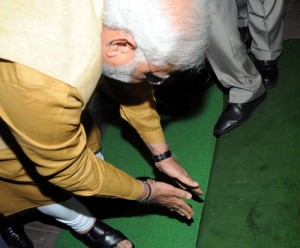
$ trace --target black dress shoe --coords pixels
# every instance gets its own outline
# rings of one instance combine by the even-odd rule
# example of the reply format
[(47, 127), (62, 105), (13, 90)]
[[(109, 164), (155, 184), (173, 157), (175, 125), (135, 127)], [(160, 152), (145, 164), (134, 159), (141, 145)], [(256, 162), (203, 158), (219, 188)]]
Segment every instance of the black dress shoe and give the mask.
[(3, 239), (6, 243), (9, 248), (33, 248), (34, 246), (31, 240), (29, 239), (24, 230), (24, 227), (21, 225), (14, 225), (10, 226), (4, 225), (6, 226), (2, 226), (1, 230), (1, 234)]
[[(96, 220), (96, 222), (93, 228), (86, 233), (84, 234), (80, 234), (73, 231), (70, 232), (76, 237), (76, 238), (82, 242), (87, 246), (93, 248), (116, 248), (118, 243), (124, 240), (128, 240), (128, 238), (120, 232), (107, 225), (99, 220)], [(134, 248), (134, 246), (132, 243), (132, 247)]]
[(277, 62), (276, 60), (256, 60), (255, 63), (255, 65), (257, 69), (260, 73), (262, 77), (263, 85), (264, 83), (265, 88), (269, 89), (274, 87), (276, 85), (278, 77)]
[(242, 42), (246, 45), (247, 53), (249, 54), (251, 53), (251, 49), (252, 37), (251, 35), (248, 27), (242, 27), (240, 28), (239, 29), (239, 30), (241, 37)]
[(217, 138), (218, 137), (227, 132), (237, 127), (249, 119), (251, 115), (258, 105), (262, 102), (265, 97), (266, 93), (263, 93), (260, 97), (256, 98), (256, 99), (246, 103), (229, 103), (225, 109), (223, 111), (216, 124), (214, 128), (214, 134)]

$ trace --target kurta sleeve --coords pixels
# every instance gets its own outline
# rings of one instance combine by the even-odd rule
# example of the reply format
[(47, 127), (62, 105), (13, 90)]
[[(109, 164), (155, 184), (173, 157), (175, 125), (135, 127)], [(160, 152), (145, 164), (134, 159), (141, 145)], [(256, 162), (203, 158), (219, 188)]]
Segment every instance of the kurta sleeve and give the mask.
[(137, 131), (144, 142), (150, 144), (157, 144), (165, 141), (165, 139), (161, 125), (160, 121), (160, 117), (156, 110), (156, 104), (153, 92), (153, 87), (147, 82), (133, 84), (122, 83), (110, 80), (103, 83), (108, 85), (109, 89), (120, 104), (120, 111), (121, 117), (129, 123)]
[[(23, 76), (19, 78), (9, 78), (5, 79), (1, 82), (0, 101), (0, 115), (10, 128), (16, 140), (39, 174), (48, 179), (51, 183), (77, 195), (86, 196), (98, 196), (117, 197), (134, 200), (141, 196), (143, 191), (143, 187), (140, 182), (108, 163), (96, 157), (91, 150), (87, 149), (87, 143), (85, 131), (81, 123), (81, 115), (83, 103), (81, 97), (76, 89), (60, 81), (54, 79), (43, 74), (21, 65), (17, 65), (18, 76)], [(17, 175), (12, 174), (9, 179), (17, 180)]]

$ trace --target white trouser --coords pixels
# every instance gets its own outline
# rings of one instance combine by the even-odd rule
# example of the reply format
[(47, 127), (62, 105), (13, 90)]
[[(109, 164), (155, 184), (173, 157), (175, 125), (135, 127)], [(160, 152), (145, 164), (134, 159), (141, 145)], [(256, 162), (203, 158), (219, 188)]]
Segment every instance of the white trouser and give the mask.
[[(45, 206), (38, 207), (37, 209), (41, 212), (56, 219), (56, 220), (69, 226), (75, 231), (79, 233), (84, 233), (88, 231), (94, 224), (96, 219), (91, 215), (87, 208), (83, 205), (76, 199), (73, 197), (68, 200), (63, 202), (53, 204)], [(99, 150), (95, 155), (103, 160), (104, 158), (102, 153)]]
[(54, 218), (58, 221), (65, 224), (71, 228), (75, 231), (79, 233), (84, 233), (91, 229), (95, 223), (95, 219), (90, 213), (86, 207), (82, 205), (79, 201), (73, 197), (68, 200), (63, 202), (53, 204), (45, 206), (38, 207), (37, 209), (43, 213)]

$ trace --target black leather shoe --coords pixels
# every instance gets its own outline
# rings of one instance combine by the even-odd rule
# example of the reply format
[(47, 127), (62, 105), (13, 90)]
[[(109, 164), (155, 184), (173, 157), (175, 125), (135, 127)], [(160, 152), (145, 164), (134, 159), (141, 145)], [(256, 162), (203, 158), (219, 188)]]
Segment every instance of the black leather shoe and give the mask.
[(274, 87), (276, 85), (278, 77), (277, 62), (276, 60), (256, 60), (255, 63), (255, 65), (257, 69), (260, 73), (262, 77), (263, 85), (264, 83), (265, 88), (270, 89)]
[[(107, 225), (99, 220), (96, 220), (96, 222), (93, 228), (88, 232), (84, 234), (80, 234), (73, 231), (70, 232), (76, 237), (76, 238), (82, 242), (87, 246), (93, 248), (116, 248), (118, 243), (124, 240), (128, 240), (128, 238), (120, 232)], [(132, 243), (132, 247), (134, 248), (134, 246)]]
[(239, 29), (239, 30), (241, 37), (242, 42), (246, 45), (247, 53), (249, 54), (251, 53), (251, 49), (252, 37), (251, 35), (248, 27), (242, 27), (240, 28)]
[(225, 109), (223, 111), (216, 124), (214, 128), (214, 134), (217, 138), (218, 137), (227, 132), (237, 127), (249, 119), (251, 115), (259, 104), (263, 101), (267, 93), (263, 93), (260, 97), (256, 98), (256, 99), (246, 103), (229, 103)]
[(1, 230), (1, 234), (3, 239), (6, 243), (9, 248), (33, 248), (34, 246), (31, 240), (29, 239), (24, 230), (24, 227), (21, 225), (14, 225), (10, 226), (4, 225)]

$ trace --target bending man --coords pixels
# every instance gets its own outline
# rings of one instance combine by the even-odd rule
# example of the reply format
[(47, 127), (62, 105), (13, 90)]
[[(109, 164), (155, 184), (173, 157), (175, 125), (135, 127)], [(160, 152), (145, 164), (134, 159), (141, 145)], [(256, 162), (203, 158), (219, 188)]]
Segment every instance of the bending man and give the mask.
[[(207, 23), (202, 1), (162, 0), (145, 1), (141, 0), (103, 0), (70, 1), (47, 0), (43, 1), (1, 1), (0, 6), (0, 112), (1, 124), (0, 133), (2, 140), (0, 154), (0, 197), (8, 204), (0, 206), (0, 212), (7, 216), (29, 208), (36, 207), (52, 206), (58, 203), (71, 201), (73, 195), (123, 198), (130, 200), (150, 200), (165, 206), (188, 218), (192, 217), (193, 211), (182, 199), (190, 199), (191, 195), (185, 188), (189, 188), (200, 194), (202, 193), (197, 183), (189, 177), (179, 165), (162, 169), (163, 172), (177, 180), (183, 189), (179, 189), (165, 183), (152, 181), (144, 182), (135, 179), (94, 155), (99, 146), (88, 143), (81, 120), (81, 114), (100, 79), (102, 67), (105, 75), (126, 82), (138, 83), (146, 80), (150, 83), (161, 83), (173, 70), (182, 70), (198, 66), (202, 63), (207, 42)], [(93, 247), (132, 247), (131, 243), (119, 233), (113, 230), (112, 244), (108, 242), (99, 231), (112, 231), (104, 223), (84, 217), (84, 224), (69, 220), (62, 220), (55, 209), (53, 216), (70, 226), (78, 237), (87, 245)], [(168, 155), (161, 144), (149, 146), (158, 159)]]

